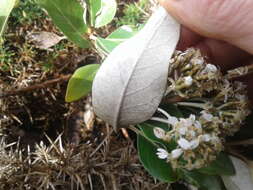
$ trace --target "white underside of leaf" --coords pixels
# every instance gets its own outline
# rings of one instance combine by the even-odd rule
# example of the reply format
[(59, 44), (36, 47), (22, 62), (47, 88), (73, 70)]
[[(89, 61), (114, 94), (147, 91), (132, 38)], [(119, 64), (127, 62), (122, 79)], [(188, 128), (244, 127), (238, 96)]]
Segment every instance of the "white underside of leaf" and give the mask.
[(227, 189), (228, 190), (253, 190), (253, 184), (251, 175), (249, 167), (246, 163), (239, 159), (231, 156), (231, 159), (234, 165), (236, 172), (237, 173), (233, 176), (222, 176), (222, 178)]
[(94, 80), (92, 92), (94, 110), (99, 117), (115, 127), (121, 127), (139, 123), (149, 119), (155, 112), (163, 96), (166, 87), (169, 63), (171, 57), (179, 40), (180, 26), (161, 6), (149, 20), (143, 29), (131, 39), (124, 42), (116, 47), (103, 63)]
[(3, 33), (8, 20), (8, 18), (11, 12), (15, 5), (16, 1), (17, 0), (0, 0), (0, 37), (1, 37)]

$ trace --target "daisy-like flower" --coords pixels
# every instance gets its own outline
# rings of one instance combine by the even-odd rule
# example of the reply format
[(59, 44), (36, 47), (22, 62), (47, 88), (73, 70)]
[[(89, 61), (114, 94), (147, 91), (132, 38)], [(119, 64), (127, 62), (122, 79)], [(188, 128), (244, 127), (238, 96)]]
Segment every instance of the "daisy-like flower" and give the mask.
[(169, 154), (166, 150), (162, 148), (158, 148), (157, 151), (157, 153), (156, 153), (158, 157), (158, 158), (163, 159), (167, 159), (169, 155)]

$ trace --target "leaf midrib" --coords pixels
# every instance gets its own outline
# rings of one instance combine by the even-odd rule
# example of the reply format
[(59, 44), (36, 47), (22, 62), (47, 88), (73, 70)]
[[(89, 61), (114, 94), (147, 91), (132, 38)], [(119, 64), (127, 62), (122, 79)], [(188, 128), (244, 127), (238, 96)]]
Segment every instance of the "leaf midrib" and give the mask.
[(51, 2), (53, 5), (63, 17), (64, 19), (65, 17), (65, 19), (73, 29), (73, 30), (77, 32), (77, 33), (81, 38), (85, 40), (83, 36), (82, 35), (78, 30), (72, 23), (63, 13), (61, 10), (62, 9), (59, 9), (55, 3), (52, 1), (54, 0), (50, 0), (50, 4)]

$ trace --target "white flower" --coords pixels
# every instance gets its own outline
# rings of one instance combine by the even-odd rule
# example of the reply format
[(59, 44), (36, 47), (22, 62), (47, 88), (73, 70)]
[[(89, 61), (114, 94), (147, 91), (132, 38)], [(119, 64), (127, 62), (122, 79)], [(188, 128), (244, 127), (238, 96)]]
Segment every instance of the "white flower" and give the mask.
[(200, 58), (196, 59), (194, 59), (194, 64), (197, 65), (202, 65), (204, 63), (204, 59)]
[(192, 136), (190, 137), (196, 137), (196, 132), (192, 130), (191, 129), (188, 133)]
[(190, 141), (190, 149), (194, 149), (198, 147), (199, 145), (199, 140), (197, 139)]
[(192, 123), (195, 122), (196, 118), (197, 117), (193, 114), (191, 114), (189, 118), (192, 122)]
[(206, 111), (202, 111), (200, 112), (202, 115), (201, 114), (202, 118), (206, 120), (207, 121), (212, 121), (213, 117), (213, 115), (206, 112)]
[(157, 149), (157, 153), (156, 153), (159, 158), (162, 159), (166, 159), (169, 155), (169, 154), (165, 149), (159, 148)]
[(187, 86), (191, 86), (193, 82), (193, 80), (191, 76), (186, 76), (188, 77), (184, 77), (184, 84)]
[(182, 149), (187, 150), (191, 150), (197, 148), (199, 145), (199, 140), (196, 139), (189, 142), (189, 141), (184, 138), (180, 138), (177, 142), (178, 142), (178, 144)]
[(195, 121), (194, 124), (194, 126), (198, 129), (202, 129), (202, 126), (200, 122), (199, 121)]
[(178, 144), (182, 149), (187, 150), (191, 149), (191, 145), (189, 141), (184, 138), (180, 138), (177, 142)]
[(176, 159), (180, 157), (182, 155), (183, 151), (182, 149), (176, 149), (172, 151), (171, 154), (172, 159)]
[(178, 123), (178, 119), (176, 117), (170, 116), (168, 118), (168, 123), (172, 125), (173, 126), (177, 124)]
[(187, 127), (183, 127), (185, 126), (181, 127), (180, 127), (178, 131), (181, 135), (185, 135), (187, 131)]
[(217, 72), (217, 67), (216, 66), (211, 64), (207, 64), (205, 70), (207, 72)]
[(166, 133), (164, 130), (158, 127), (155, 127), (153, 131), (155, 136), (160, 139), (163, 139), (165, 137)]
[(192, 122), (190, 119), (183, 119), (181, 118), (179, 123), (180, 127), (184, 127), (188, 128), (188, 127), (192, 126), (193, 123)]
[(206, 135), (201, 135), (200, 138), (201, 141), (208, 142), (211, 140), (211, 136), (208, 134), (204, 134)]

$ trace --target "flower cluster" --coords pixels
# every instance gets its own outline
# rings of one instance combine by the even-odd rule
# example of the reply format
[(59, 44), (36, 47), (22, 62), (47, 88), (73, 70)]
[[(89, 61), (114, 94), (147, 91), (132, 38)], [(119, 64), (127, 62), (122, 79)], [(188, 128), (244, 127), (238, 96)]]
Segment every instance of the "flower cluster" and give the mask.
[(216, 156), (223, 148), (221, 139), (219, 137), (219, 130), (211, 128), (212, 125), (206, 125), (207, 123), (211, 123), (214, 119), (212, 115), (204, 112), (203, 111), (201, 115), (197, 120), (195, 115), (191, 115), (189, 118), (182, 118), (178, 119), (167, 114), (167, 122), (172, 128), (170, 131), (166, 132), (162, 129), (158, 127), (154, 128), (154, 133), (156, 137), (165, 141), (166, 142), (176, 142), (176, 147), (170, 152), (166, 152), (168, 151), (159, 147), (157, 154), (160, 159), (165, 159), (170, 162), (173, 168), (184, 168), (190, 170), (200, 168), (215, 160)]
[(209, 92), (217, 89), (219, 81), (222, 77), (222, 75), (215, 65), (207, 64), (204, 59), (199, 50), (191, 48), (183, 52), (179, 51), (175, 51), (174, 55), (170, 61), (169, 75), (168, 82), (167, 96), (170, 97), (179, 96), (183, 98), (187, 98), (201, 97), (205, 95)]
[(157, 154), (160, 159), (164, 159), (171, 164), (173, 168), (184, 168), (190, 170), (200, 168), (208, 165), (211, 161), (215, 160), (217, 155), (223, 150), (223, 144), (226, 136), (230, 136), (237, 132), (245, 119), (250, 113), (250, 108), (245, 85), (240, 82), (235, 82), (229, 78), (230, 75), (223, 76), (219, 69), (214, 65), (207, 63), (200, 51), (191, 48), (184, 52), (176, 51), (170, 62), (168, 85), (165, 97), (165, 101), (196, 110), (196, 115), (191, 115), (187, 118), (182, 118), (178, 119), (169, 115), (168, 113), (160, 109), (157, 109), (166, 116), (166, 119), (160, 118), (153, 118), (151, 119), (167, 123), (171, 129), (167, 132), (160, 128), (155, 128), (154, 133), (156, 137), (166, 142), (173, 142), (177, 145), (170, 150), (166, 150), (162, 148), (157, 149)]
[(197, 98), (198, 102), (204, 102), (204, 105), (200, 107), (218, 118), (216, 125), (219, 125), (224, 135), (232, 135), (237, 132), (245, 119), (250, 114), (249, 101), (247, 95), (246, 86), (239, 82), (234, 82), (229, 80), (229, 75), (224, 76), (215, 65), (208, 64), (199, 51), (191, 48), (184, 52), (176, 51), (171, 61), (169, 72), (168, 85), (166, 96), (166, 100), (169, 102), (176, 97), (180, 100), (194, 102)]

